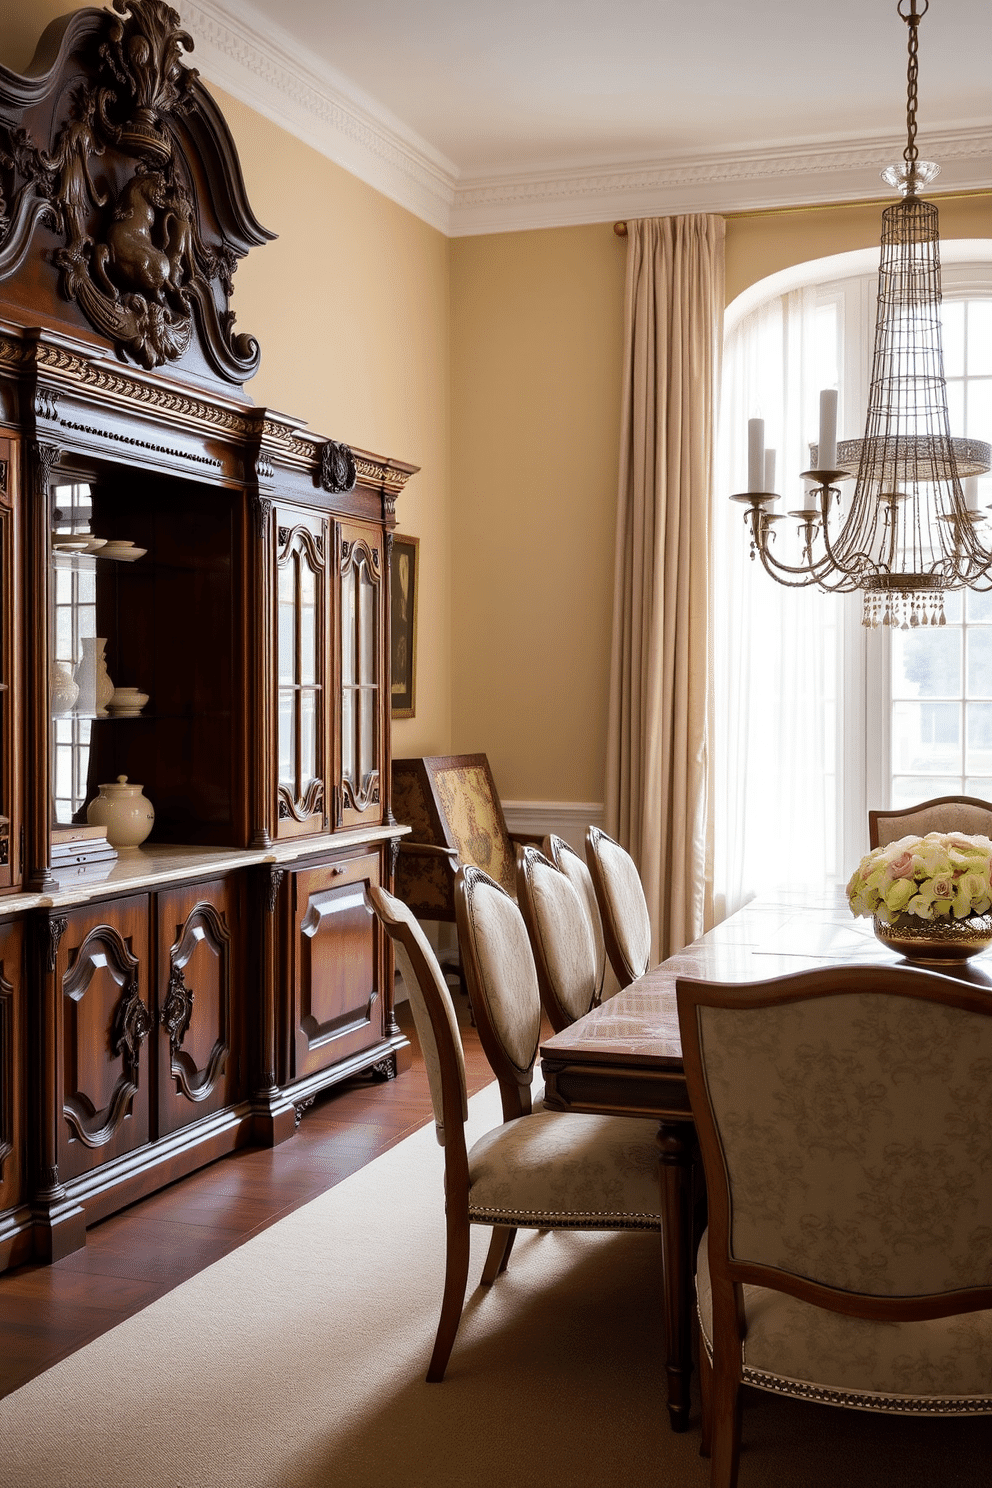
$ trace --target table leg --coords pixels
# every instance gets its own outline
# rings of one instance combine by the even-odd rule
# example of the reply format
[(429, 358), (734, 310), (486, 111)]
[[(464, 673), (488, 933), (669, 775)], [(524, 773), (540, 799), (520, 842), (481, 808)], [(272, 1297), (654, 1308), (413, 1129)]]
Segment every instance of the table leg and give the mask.
[(692, 1244), (692, 1177), (696, 1152), (695, 1131), (691, 1122), (662, 1122), (658, 1135), (662, 1215), (666, 1365), (668, 1384), (668, 1406), (672, 1428), (676, 1432), (686, 1431), (689, 1422), (694, 1276)]

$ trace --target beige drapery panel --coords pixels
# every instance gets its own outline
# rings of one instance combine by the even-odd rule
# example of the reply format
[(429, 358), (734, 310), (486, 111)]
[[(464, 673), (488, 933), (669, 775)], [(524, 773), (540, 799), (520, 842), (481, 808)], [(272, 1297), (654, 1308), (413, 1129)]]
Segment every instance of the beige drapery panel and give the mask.
[(624, 362), (606, 794), (606, 823), (638, 863), (652, 919), (654, 960), (664, 958), (695, 938), (712, 923), (712, 828), (707, 809), (710, 786), (710, 731), (712, 714), (710, 501), (715, 451), (724, 290), (724, 220), (718, 216), (690, 215), (633, 222), (628, 225)]

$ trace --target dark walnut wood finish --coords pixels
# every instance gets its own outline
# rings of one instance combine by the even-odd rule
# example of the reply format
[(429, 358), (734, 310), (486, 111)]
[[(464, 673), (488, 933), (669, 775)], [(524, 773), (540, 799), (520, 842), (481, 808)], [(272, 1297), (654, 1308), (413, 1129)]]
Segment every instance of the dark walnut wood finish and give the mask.
[[(242, 386), (259, 362), (256, 340), (236, 328), (231, 299), (237, 262), (275, 236), (254, 219), (227, 124), (186, 59), (193, 44), (163, 0), (115, 0), (114, 10), (81, 10), (50, 25), (26, 77), (0, 67), (0, 1266), (63, 1256), (84, 1243), (86, 1226), (238, 1146), (287, 1139), (317, 1091), (362, 1071), (390, 1077), (408, 1046), (394, 1019), (389, 955), (367, 899), (370, 885), (388, 885), (399, 835), (390, 802), (388, 562), (396, 499), (416, 467), (313, 434), (294, 418), (252, 405)], [(90, 633), (105, 638), (109, 676), (150, 696), (139, 716), (92, 716), (74, 823), (102, 784), (123, 774), (142, 785), (156, 812), (152, 836), (102, 878), (53, 864), (56, 731), (51, 692), (61, 635), (54, 579), (68, 560), (95, 585)], [(130, 541), (145, 552), (136, 563), (54, 556), (53, 531)]]
[[(668, 1405), (672, 1427), (679, 1432), (688, 1428), (694, 1296), (694, 1242), (698, 1237), (701, 1188), (698, 1151), (683, 1067), (675, 993), (676, 980), (681, 976), (729, 983), (753, 981), (837, 962), (892, 962), (895, 958), (874, 939), (869, 922), (852, 920), (846, 904), (832, 894), (819, 903), (752, 903), (702, 938), (647, 973), (563, 1031), (541, 1044), (546, 1104), (556, 1109), (657, 1117), (664, 1232)], [(992, 955), (985, 953), (964, 973), (979, 985), (992, 988)]]

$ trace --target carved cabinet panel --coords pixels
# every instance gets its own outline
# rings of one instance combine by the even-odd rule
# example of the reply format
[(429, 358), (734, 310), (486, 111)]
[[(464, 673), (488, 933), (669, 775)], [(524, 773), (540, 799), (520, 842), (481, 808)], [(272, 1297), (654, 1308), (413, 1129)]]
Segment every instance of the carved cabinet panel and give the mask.
[(328, 632), (327, 520), (318, 513), (282, 505), (276, 508), (276, 617), (275, 630), (276, 676), (277, 837), (289, 837), (325, 831), (328, 824), (329, 741)]
[(155, 1052), (157, 1065), (158, 1111), (157, 1135), (164, 1135), (236, 1102), (243, 1093), (241, 950), (237, 931), (243, 920), (244, 880), (237, 878), (176, 888), (157, 895), (158, 942)]
[(378, 853), (367, 853), (293, 874), (293, 1080), (343, 1061), (381, 1040), (386, 1028), (382, 991), (383, 951), (380, 929), (368, 897), (368, 886), (380, 883), (380, 859)]
[(382, 530), (361, 523), (337, 523), (338, 551), (339, 685), (340, 707), (339, 746), (339, 824), (346, 826), (374, 823), (382, 819), (383, 760), (386, 752), (385, 727), (385, 592)]
[(135, 1149), (150, 1139), (149, 1036), (153, 1030), (148, 987), (148, 900), (143, 895), (74, 910), (53, 921), (54, 977), (61, 1026), (58, 1095), (61, 1112), (58, 1159), (59, 1176), (65, 1181)]
[(0, 1252), (2, 1252), (3, 1215), (25, 1199), (25, 1088), (26, 1012), (23, 990), (23, 925), (19, 920), (0, 924)]

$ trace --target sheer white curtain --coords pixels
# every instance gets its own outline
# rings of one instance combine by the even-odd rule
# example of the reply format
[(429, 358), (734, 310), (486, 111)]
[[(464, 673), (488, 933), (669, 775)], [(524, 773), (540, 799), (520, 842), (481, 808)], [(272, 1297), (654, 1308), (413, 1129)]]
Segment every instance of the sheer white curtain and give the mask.
[[(809, 468), (808, 440), (817, 427), (819, 389), (837, 384), (837, 322), (809, 290), (797, 290), (766, 302), (729, 331), (724, 348), (723, 394), (713, 530), (715, 563), (714, 668), (714, 907), (718, 920), (758, 893), (783, 886), (809, 893), (836, 876), (837, 773), (836, 740), (838, 653), (842, 622), (838, 598), (815, 589), (784, 589), (751, 560), (742, 507), (726, 497), (746, 489), (748, 418), (764, 418), (766, 446), (776, 449), (778, 511), (787, 512), (802, 507), (801, 471)], [(784, 555), (792, 545), (784, 532), (776, 544)], [(795, 526), (785, 516), (779, 527)]]

